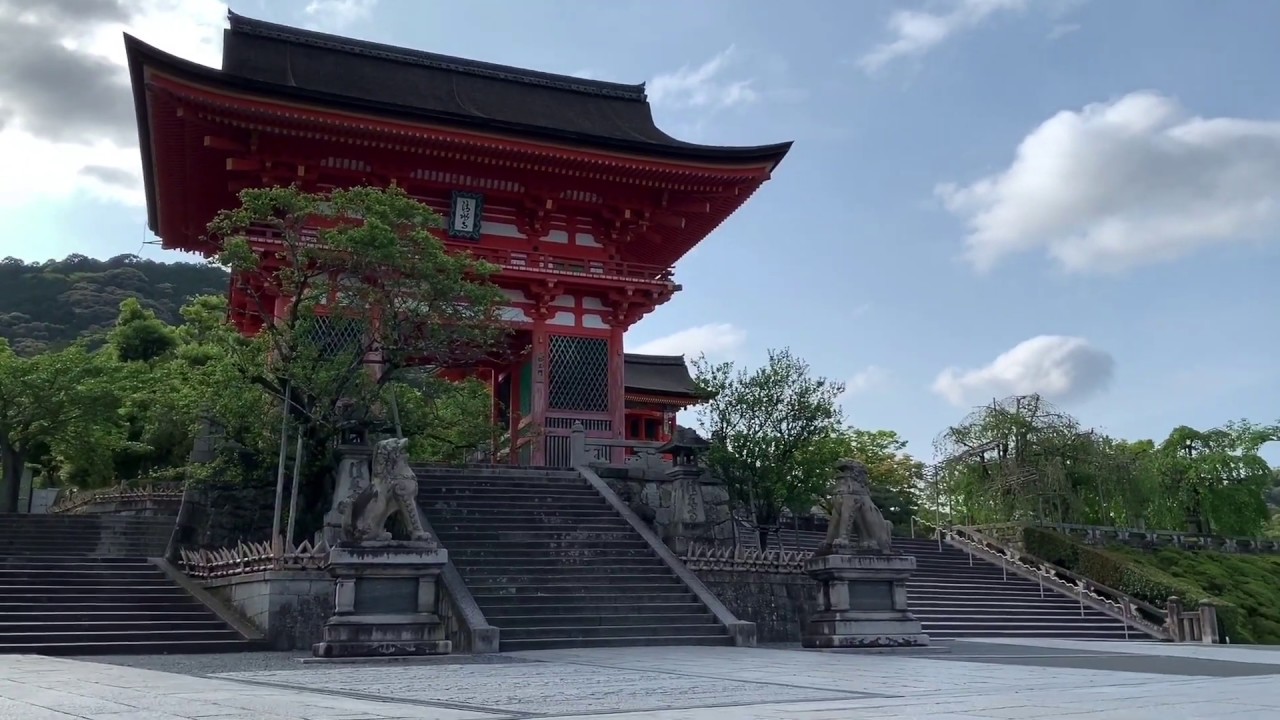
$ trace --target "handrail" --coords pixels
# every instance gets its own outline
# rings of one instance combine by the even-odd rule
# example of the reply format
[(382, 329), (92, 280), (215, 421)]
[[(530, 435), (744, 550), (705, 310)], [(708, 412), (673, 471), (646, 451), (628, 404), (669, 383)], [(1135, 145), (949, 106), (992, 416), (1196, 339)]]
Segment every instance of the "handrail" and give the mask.
[[(1126, 624), (1161, 639), (1170, 640), (1175, 639), (1168, 625), (1168, 617), (1165, 611), (1116, 589), (1101, 584), (1030, 554), (1010, 549), (973, 527), (958, 526), (944, 530), (952, 545), (972, 553), (972, 549), (999, 559), (1002, 565), (1009, 564), (1033, 576), (1042, 583), (1046, 583), (1120, 620)], [(1134, 609), (1147, 613), (1160, 621), (1159, 626), (1138, 614)]]
[(61, 499), (49, 508), (47, 512), (54, 514), (71, 512), (79, 508), (98, 502), (112, 502), (154, 500), (181, 500), (184, 482), (157, 482), (131, 487), (125, 481), (118, 485), (79, 492), (71, 492), (63, 495)]

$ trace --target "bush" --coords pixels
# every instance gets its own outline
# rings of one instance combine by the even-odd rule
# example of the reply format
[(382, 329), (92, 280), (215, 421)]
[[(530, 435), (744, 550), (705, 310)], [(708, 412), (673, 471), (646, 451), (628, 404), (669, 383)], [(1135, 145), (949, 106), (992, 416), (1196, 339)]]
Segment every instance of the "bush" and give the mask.
[(1216, 552), (1167, 549), (1150, 552), (1124, 547), (1099, 548), (1082, 544), (1063, 534), (1029, 527), (1023, 533), (1028, 553), (1162, 609), (1171, 595), (1180, 598), (1188, 610), (1205, 601), (1217, 607), (1220, 632), (1233, 643), (1280, 644), (1280, 573), (1280, 557), (1231, 555)]

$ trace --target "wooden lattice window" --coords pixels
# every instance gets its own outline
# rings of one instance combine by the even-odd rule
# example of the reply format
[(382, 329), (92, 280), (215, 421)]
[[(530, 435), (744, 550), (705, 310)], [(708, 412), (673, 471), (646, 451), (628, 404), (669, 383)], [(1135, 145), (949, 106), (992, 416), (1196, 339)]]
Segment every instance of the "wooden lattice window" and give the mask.
[(549, 338), (550, 362), (548, 408), (554, 410), (589, 412), (609, 412), (609, 344), (607, 338), (596, 338), (561, 336), (554, 335)]

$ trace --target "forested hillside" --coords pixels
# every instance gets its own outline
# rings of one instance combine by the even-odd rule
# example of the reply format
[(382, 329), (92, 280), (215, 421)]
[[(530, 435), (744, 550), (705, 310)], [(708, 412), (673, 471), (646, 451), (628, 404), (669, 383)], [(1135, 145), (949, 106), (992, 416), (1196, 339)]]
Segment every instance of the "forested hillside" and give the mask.
[(134, 255), (120, 255), (103, 261), (76, 254), (62, 259), (29, 264), (11, 256), (0, 261), (0, 334), (18, 354), (28, 356), (64, 346), (82, 337), (101, 337), (114, 326), (122, 300), (133, 297), (167, 324), (180, 323), (179, 309), (190, 297), (207, 294), (222, 295), (227, 290), (228, 275), (218, 268), (196, 263), (168, 263), (142, 259)]

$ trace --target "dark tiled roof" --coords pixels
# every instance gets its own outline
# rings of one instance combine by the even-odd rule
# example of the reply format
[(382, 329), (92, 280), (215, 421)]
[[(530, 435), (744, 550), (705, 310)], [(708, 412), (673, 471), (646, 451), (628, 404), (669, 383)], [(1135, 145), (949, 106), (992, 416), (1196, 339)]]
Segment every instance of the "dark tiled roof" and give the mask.
[(539, 72), (347, 38), (257, 20), (230, 13), (230, 29), (224, 33), (223, 72), (229, 76), (382, 106), (393, 106), (440, 119), (499, 129), (536, 129), (570, 139), (595, 140), (597, 144), (664, 150), (668, 154), (744, 160), (780, 162), (791, 143), (752, 147), (704, 146), (677, 140), (656, 128), (643, 84), (628, 85)]
[(627, 353), (624, 357), (624, 376), (625, 388), (627, 392), (699, 397), (700, 393), (688, 369), (683, 356), (646, 355)]

